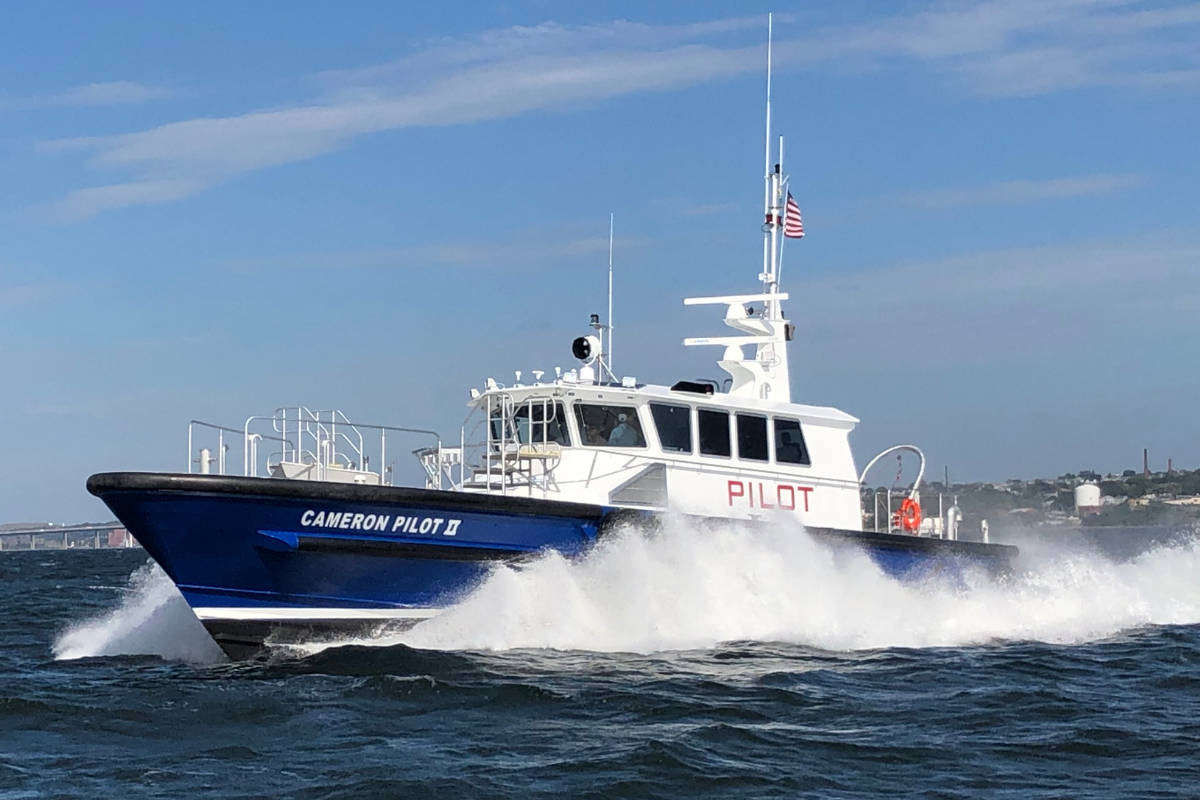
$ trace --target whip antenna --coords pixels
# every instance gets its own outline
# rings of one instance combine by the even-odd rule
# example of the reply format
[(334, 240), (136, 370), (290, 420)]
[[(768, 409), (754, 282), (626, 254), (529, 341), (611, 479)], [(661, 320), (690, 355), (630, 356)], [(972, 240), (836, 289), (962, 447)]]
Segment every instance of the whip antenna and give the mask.
[(609, 372), (615, 377), (613, 370), (613, 254), (614, 214), (610, 212), (610, 228), (608, 270), (608, 310), (607, 314), (608, 328), (608, 339), (607, 356)]

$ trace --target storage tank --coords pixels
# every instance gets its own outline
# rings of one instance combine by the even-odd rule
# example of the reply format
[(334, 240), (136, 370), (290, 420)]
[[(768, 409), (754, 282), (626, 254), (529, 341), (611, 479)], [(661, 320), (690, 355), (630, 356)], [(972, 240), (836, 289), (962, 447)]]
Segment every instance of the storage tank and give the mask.
[(1084, 483), (1076, 487), (1074, 491), (1075, 507), (1077, 514), (1096, 513), (1099, 509), (1101, 505), (1101, 491), (1098, 485), (1090, 483)]

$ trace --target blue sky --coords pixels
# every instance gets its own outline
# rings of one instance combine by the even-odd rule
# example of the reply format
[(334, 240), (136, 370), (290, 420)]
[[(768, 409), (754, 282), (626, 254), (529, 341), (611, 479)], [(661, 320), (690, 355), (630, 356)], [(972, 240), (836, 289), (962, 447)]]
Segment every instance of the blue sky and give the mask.
[(184, 468), (186, 423), (192, 417), (233, 424), (286, 403), (341, 408), (360, 420), (433, 427), (456, 436), (469, 387), (514, 371), (570, 366), (569, 342), (604, 303), (608, 213), (616, 213), (617, 371), (656, 383), (716, 374), (715, 353), (680, 346), (683, 336), (720, 332), (710, 308), (683, 308), (683, 296), (752, 290), (759, 270), (765, 13), (776, 11), (774, 115), (809, 236), (787, 251), (783, 278), (799, 333), (791, 354), (796, 399), (837, 406), (863, 419), (853, 439), (860, 462), (889, 443), (915, 442), (962, 481), (1138, 467), (1143, 446), (1157, 466), (1200, 467), (1200, 3), (1040, 0), (973, 3), (739, 3), (503, 3), (413, 4), (381, 3), (7, 4), (0, 28), (0, 411), (6, 423), (0, 471), (0, 518), (66, 521), (106, 516), (82, 485), (94, 470)]

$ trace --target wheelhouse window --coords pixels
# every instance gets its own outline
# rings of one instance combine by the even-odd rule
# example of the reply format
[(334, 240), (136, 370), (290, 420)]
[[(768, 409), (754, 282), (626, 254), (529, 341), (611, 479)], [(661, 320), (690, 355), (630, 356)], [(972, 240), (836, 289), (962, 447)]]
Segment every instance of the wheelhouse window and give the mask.
[(799, 420), (775, 417), (774, 421), (775, 459), (777, 463), (792, 464), (810, 466), (811, 462)]
[(728, 412), (709, 409), (698, 409), (698, 426), (700, 451), (702, 455), (726, 457), (731, 457), (731, 449), (729, 416)]
[(646, 442), (637, 412), (637, 407), (578, 403), (574, 406), (583, 445), (588, 446), (613, 447), (646, 447)]
[(561, 403), (545, 403), (536, 401), (518, 408), (513, 417), (518, 430), (519, 442), (524, 443), (556, 443), (562, 446), (570, 446), (570, 437), (567, 424), (565, 410)]
[(738, 458), (746, 460), (769, 461), (767, 426), (767, 420), (766, 416), (761, 416), (738, 413), (736, 417), (738, 450)]
[[(535, 400), (519, 406), (512, 412), (508, 431), (505, 439), (522, 444), (543, 444), (556, 443), (564, 447), (571, 446), (571, 441), (566, 419), (566, 413), (563, 404)], [(501, 416), (497, 413), (491, 417), (492, 439), (498, 441), (501, 437)]]
[(692, 453), (691, 412), (690, 407), (657, 403), (651, 403), (650, 407), (660, 443), (664, 452), (673, 452)]

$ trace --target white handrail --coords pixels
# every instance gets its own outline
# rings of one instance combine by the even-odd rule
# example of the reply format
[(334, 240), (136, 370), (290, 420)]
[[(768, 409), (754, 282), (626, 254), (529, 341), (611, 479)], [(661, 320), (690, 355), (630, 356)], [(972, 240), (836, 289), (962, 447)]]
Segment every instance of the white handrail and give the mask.
[[(224, 429), (244, 436), (244, 474), (251, 477), (258, 474), (257, 439), (269, 439), (280, 442), (279, 463), (309, 465), (318, 480), (327, 479), (329, 468), (350, 469), (367, 472), (369, 467), (365, 430), (379, 430), (380, 483), (388, 483), (387, 432), (425, 435), (433, 437), (439, 458), (442, 450), (441, 438), (434, 430), (352, 422), (344, 413), (337, 409), (314, 411), (302, 405), (277, 408), (272, 416), (254, 415), (247, 418), (242, 430)], [(251, 427), (268, 419), (275, 436), (252, 432)], [(434, 480), (435, 487), (441, 488), (441, 476)], [(268, 473), (271, 468), (273, 456), (268, 456)], [(348, 457), (339, 452), (339, 443), (343, 452), (349, 451)], [(191, 433), (189, 429), (189, 453), (191, 448)]]

